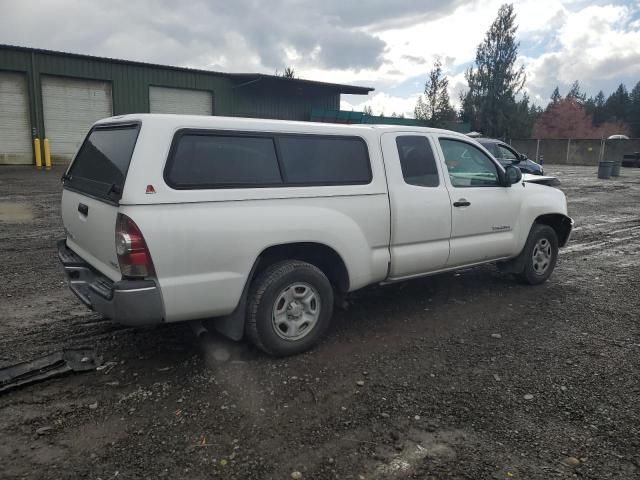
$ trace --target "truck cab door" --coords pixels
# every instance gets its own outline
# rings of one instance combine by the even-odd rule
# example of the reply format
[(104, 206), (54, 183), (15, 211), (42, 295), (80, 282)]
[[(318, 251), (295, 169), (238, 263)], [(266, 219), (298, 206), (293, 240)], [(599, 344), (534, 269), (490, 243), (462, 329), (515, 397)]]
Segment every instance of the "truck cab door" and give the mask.
[(442, 161), (441, 165), (447, 173), (445, 180), (451, 197), (452, 211), (451, 215), (452, 221), (450, 255), (447, 264), (448, 268), (474, 264), (517, 255), (517, 238), (516, 234), (519, 230), (519, 221), (525, 186), (524, 181), (507, 187), (502, 185), (503, 170), (494, 159), (473, 143), (454, 137), (438, 136), (438, 152)]
[(446, 265), (449, 254), (449, 239), (451, 231), (451, 203), (445, 182), (442, 168), (436, 160), (432, 140), (428, 134), (394, 132), (382, 134), (381, 141), (389, 192), (391, 215), (391, 232), (390, 243), (391, 265), (389, 275), (389, 279), (397, 279), (420, 275), (443, 269)]

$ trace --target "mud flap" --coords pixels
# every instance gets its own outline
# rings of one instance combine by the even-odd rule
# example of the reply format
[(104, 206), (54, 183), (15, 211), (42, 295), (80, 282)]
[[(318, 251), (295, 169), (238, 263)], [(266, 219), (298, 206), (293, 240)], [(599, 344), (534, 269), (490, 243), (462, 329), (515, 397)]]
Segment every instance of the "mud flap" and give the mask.
[(232, 340), (237, 341), (241, 340), (244, 335), (246, 316), (246, 304), (251, 283), (254, 277), (255, 272), (260, 262), (260, 257), (255, 262), (250, 272), (238, 304), (235, 310), (230, 314), (222, 317), (218, 317), (207, 321), (206, 326), (216, 331), (222, 335)]

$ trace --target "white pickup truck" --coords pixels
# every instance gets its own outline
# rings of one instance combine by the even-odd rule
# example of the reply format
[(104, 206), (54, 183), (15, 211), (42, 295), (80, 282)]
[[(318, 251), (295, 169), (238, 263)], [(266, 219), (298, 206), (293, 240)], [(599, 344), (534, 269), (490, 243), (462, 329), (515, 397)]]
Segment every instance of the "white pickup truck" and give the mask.
[(310, 348), (328, 328), (335, 302), (349, 292), (372, 284), (394, 282), (494, 261), (530, 285), (544, 282), (554, 270), (559, 248), (568, 242), (573, 223), (567, 214), (566, 198), (559, 189), (526, 181), (516, 167), (502, 167), (481, 145), (466, 136), (449, 131), (403, 126), (357, 126), (236, 118), (141, 114), (109, 118), (95, 123), (63, 178), (62, 213), (66, 236), (57, 247), (71, 289), (87, 306), (120, 323), (135, 325), (208, 319), (215, 328), (234, 340), (246, 336), (264, 351), (274, 355), (294, 354)]

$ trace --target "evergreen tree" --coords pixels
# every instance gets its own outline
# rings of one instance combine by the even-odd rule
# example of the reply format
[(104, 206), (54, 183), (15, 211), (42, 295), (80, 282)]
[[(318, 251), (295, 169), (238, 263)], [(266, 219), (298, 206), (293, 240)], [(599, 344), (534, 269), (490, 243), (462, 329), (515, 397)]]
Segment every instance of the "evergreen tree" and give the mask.
[(631, 92), (630, 97), (630, 103), (628, 123), (631, 128), (633, 138), (640, 138), (640, 80), (634, 87)]
[(552, 104), (557, 104), (562, 98), (562, 97), (559, 92), (559, 88), (560, 87), (556, 86), (552, 93), (551, 98), (550, 96)]
[(530, 100), (528, 95), (525, 91), (521, 100), (517, 102), (517, 106), (515, 111), (511, 118), (512, 122), (510, 133), (513, 138), (529, 138), (531, 135), (533, 127), (536, 121), (542, 113), (541, 109), (532, 103), (530, 105)]
[(620, 84), (614, 93), (611, 94), (607, 99), (605, 103), (606, 116), (608, 121), (626, 121), (629, 117), (631, 102), (625, 84)]
[(365, 106), (363, 109), (363, 113), (366, 115), (371, 116), (373, 116), (373, 112), (371, 106)]
[(581, 91), (579, 81), (575, 80), (570, 89), (566, 97), (568, 99), (573, 99), (580, 104), (584, 104), (586, 99), (586, 95)]
[(512, 116), (517, 110), (515, 95), (521, 91), (525, 80), (524, 67), (516, 68), (516, 63), (519, 44), (515, 38), (516, 29), (514, 8), (511, 3), (500, 6), (497, 17), (486, 34), (485, 38), (476, 50), (475, 68), (469, 68), (465, 74), (469, 88), (463, 99), (463, 119), (470, 122), (474, 130), (482, 131), (486, 135), (496, 137), (511, 136)]
[(425, 84), (424, 95), (419, 97), (414, 112), (415, 119), (426, 121), (429, 126), (435, 127), (439, 127), (443, 126), (445, 122), (455, 119), (455, 112), (451, 104), (448, 92), (448, 80), (442, 69), (441, 59), (437, 59), (431, 71)]
[(602, 90), (600, 90), (594, 99), (593, 120), (594, 125), (598, 126), (602, 124), (606, 121), (605, 100), (605, 96)]
[(595, 111), (595, 98), (593, 97), (588, 97), (590, 98), (586, 99), (583, 105), (584, 108), (587, 113), (593, 116), (593, 115)]

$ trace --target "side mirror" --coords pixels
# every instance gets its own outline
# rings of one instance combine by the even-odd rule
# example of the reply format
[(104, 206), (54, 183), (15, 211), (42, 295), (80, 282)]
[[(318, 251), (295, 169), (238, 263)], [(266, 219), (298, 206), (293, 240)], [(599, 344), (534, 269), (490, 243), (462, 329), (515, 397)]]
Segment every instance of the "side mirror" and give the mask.
[(509, 165), (505, 169), (505, 186), (510, 186), (521, 181), (522, 179), (522, 174), (519, 168)]

